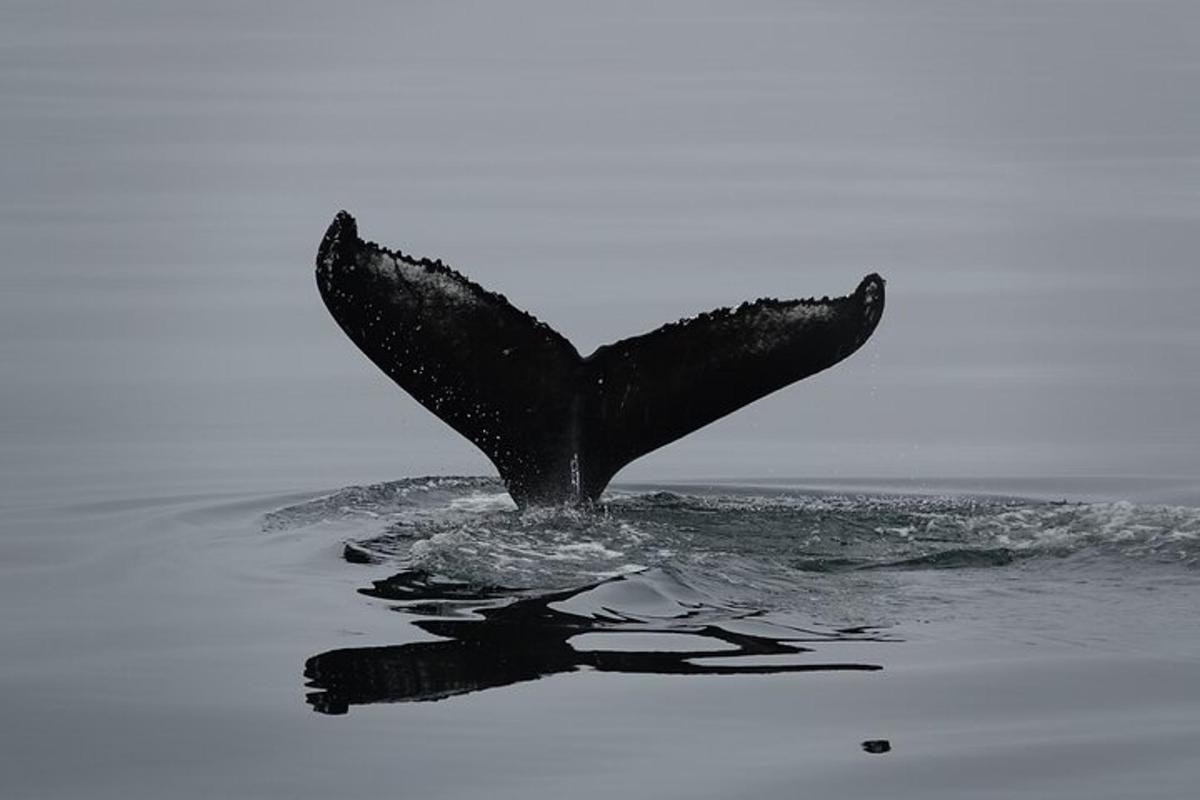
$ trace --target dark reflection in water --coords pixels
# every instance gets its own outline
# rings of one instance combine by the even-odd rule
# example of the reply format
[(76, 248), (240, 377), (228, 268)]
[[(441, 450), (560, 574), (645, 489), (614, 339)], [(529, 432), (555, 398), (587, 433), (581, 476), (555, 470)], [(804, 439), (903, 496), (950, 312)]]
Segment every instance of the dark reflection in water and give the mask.
[[(537, 594), (438, 580), (420, 572), (404, 572), (361, 591), (366, 595), (404, 602), (395, 609), (427, 618), (413, 620), (418, 628), (445, 640), (391, 646), (337, 649), (314, 656), (306, 662), (304, 674), (313, 691), (306, 698), (316, 712), (344, 715), (351, 705), (428, 701), (495, 688), (586, 668), (607, 672), (671, 675), (731, 675), (832, 671), (876, 671), (880, 665), (848, 662), (807, 662), (804, 655), (815, 651), (800, 642), (886, 641), (868, 627), (822, 632), (758, 623), (779, 636), (734, 630), (757, 615), (748, 611), (711, 620), (718, 609), (699, 603), (676, 602), (670, 616), (629, 613), (603, 605), (612, 595), (589, 601), (589, 593), (619, 586), (629, 578), (618, 578), (581, 588)], [(570, 640), (587, 633), (612, 637), (613, 649), (574, 647)], [(654, 634), (660, 649), (629, 649), (640, 634)], [(739, 658), (780, 657), (765, 663), (738, 663)], [(663, 636), (676, 637), (682, 647), (665, 646)]]

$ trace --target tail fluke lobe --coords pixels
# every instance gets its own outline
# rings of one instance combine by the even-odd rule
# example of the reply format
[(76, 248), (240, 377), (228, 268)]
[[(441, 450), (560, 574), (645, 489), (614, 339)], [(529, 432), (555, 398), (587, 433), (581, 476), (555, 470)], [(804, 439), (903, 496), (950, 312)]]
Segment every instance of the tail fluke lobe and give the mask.
[(326, 305), (343, 330), (370, 359), (419, 402), (482, 450), (495, 464), (515, 500), (521, 505), (594, 500), (622, 466), (763, 396), (841, 361), (868, 340), (882, 314), (885, 284), (877, 275), (867, 276), (852, 295), (832, 300), (759, 301), (716, 311), (603, 347), (584, 360), (566, 339), (541, 322), (439, 262), (411, 257), (359, 239), (354, 218), (341, 211), (326, 233), (317, 256), (317, 284)]
[(784, 301), (765, 299), (733, 309), (721, 309), (600, 348), (586, 360), (595, 372), (593, 414), (602, 461), (613, 474), (629, 462), (714, 421), (766, 395), (838, 363), (859, 348), (869, 338), (881, 318), (884, 302), (884, 282), (877, 274), (865, 277), (853, 295), (833, 299)]
[(379, 367), (414, 398), (482, 450), (496, 466), (518, 500), (538, 494), (541, 473), (565, 470), (567, 465), (560, 452), (575, 391), (570, 377), (580, 360), (573, 346), (551, 328), (437, 261), (412, 257), (359, 239), (353, 217), (341, 211), (327, 231), (317, 257), (317, 283), (325, 304), (349, 338)]

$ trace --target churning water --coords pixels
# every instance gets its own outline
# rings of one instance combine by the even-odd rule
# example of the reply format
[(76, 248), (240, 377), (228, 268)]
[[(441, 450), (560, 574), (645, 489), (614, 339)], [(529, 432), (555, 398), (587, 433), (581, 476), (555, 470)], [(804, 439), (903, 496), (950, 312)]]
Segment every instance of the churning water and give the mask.
[[(312, 657), (306, 664), (310, 703), (318, 712), (346, 713), (353, 704), (432, 700), (584, 669), (616, 672), (705, 675), (883, 669), (882, 663), (856, 658), (845, 644), (901, 642), (911, 620), (978, 618), (1026, 623), (1035, 638), (1127, 641), (1129, 621), (1145, 604), (1141, 596), (1166, 583), (1193, 584), (1200, 550), (1200, 508), (957, 495), (907, 495), (696, 487), (610, 491), (596, 507), (517, 510), (494, 478), (441, 477), (351, 487), (270, 512), (262, 520), (268, 536), (313, 527), (341, 541), (343, 559), (389, 572), (359, 588), (362, 595), (405, 614), (417, 627), (442, 639), (391, 647), (335, 650)], [(1080, 613), (1094, 602), (1112, 603), (1126, 596), (1124, 613), (1097, 627)]]

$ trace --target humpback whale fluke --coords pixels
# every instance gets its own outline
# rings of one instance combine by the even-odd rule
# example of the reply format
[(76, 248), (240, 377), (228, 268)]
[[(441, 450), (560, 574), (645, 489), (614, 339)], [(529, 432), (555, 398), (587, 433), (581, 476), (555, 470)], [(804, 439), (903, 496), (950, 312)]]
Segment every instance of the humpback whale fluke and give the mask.
[(584, 359), (566, 338), (497, 294), (486, 290), (440, 262), (417, 258), (359, 239), (355, 219), (342, 210), (327, 230), (316, 259), (316, 279), (322, 298), (337, 322), (358, 347), (401, 387), (489, 456), (518, 505), (593, 501), (622, 466), (780, 388), (836, 364), (859, 348), (875, 329), (884, 307), (884, 281), (876, 274), (866, 276), (851, 296), (817, 300), (759, 300), (665, 325), (652, 332), (605, 345)]

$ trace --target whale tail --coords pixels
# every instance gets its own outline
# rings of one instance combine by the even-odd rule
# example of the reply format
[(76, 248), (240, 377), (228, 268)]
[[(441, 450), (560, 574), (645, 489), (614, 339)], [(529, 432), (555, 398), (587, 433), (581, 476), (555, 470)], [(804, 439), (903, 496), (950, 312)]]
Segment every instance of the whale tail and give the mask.
[(884, 280), (874, 273), (863, 279), (853, 294), (833, 299), (784, 301), (765, 299), (707, 313), (601, 347), (585, 358), (558, 332), (438, 261), (416, 258), (359, 239), (355, 219), (340, 211), (324, 236), (316, 260), (316, 278), (322, 298), (341, 328), (370, 359), (420, 403), (481, 449), (494, 464), (518, 505), (593, 501), (622, 466), (782, 387), (834, 365), (858, 349), (878, 325), (884, 306)]

